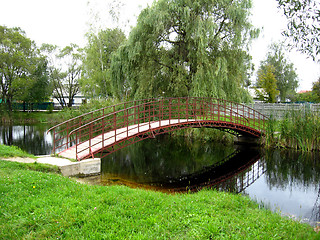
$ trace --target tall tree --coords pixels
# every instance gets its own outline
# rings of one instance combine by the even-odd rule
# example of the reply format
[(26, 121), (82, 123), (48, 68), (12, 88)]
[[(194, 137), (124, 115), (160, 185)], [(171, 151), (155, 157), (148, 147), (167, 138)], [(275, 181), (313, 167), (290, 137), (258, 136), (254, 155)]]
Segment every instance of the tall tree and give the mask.
[(290, 45), (297, 48), (298, 50), (311, 56), (314, 60), (318, 59), (320, 51), (320, 10), (320, 2), (317, 0), (277, 0), (280, 7), (283, 11), (288, 20), (287, 29), (284, 34), (290, 41)]
[(34, 67), (28, 78), (24, 78), (14, 84), (17, 90), (16, 97), (13, 99), (21, 101), (25, 104), (24, 105), (32, 103), (41, 102), (48, 100), (52, 93), (52, 88), (50, 87), (48, 70), (47, 65), (47, 61), (45, 57), (39, 56), (40, 57), (33, 59), (37, 62), (29, 62)]
[(46, 101), (50, 97), (52, 93), (52, 89), (50, 85), (48, 67), (48, 62), (46, 58), (44, 57), (40, 57), (38, 62), (35, 66), (35, 70), (32, 75), (32, 79), (34, 79), (34, 84), (33, 82), (32, 90), (29, 95), (30, 102), (42, 102)]
[(83, 62), (83, 69), (81, 81), (80, 80), (81, 91), (89, 96), (96, 97), (106, 97), (112, 95), (110, 71), (111, 59), (112, 55), (126, 39), (125, 34), (119, 29), (107, 29), (105, 30), (101, 30), (96, 36), (94, 33), (90, 33), (87, 35), (88, 43), (87, 47), (85, 49), (85, 56)]
[[(277, 81), (274, 74), (275, 70), (273, 66), (269, 64), (264, 67), (259, 69), (258, 72), (258, 76), (257, 87), (256, 91), (259, 98), (259, 99), (269, 103), (273, 103), (276, 102), (277, 98), (276, 98), (279, 93), (277, 89)], [(260, 91), (259, 88), (263, 89), (263, 91)]]
[(47, 57), (49, 68), (48, 66), (51, 87), (53, 88), (53, 97), (57, 99), (60, 104), (62, 108), (71, 107), (73, 103), (73, 100), (76, 94), (78, 94), (80, 89), (79, 84), (79, 80), (81, 76), (82, 68), (82, 60), (83, 56), (82, 49), (75, 44), (71, 44), (67, 46), (62, 49), (54, 45), (47, 44), (43, 44), (41, 48), (42, 53)]
[[(275, 103), (277, 99), (276, 98), (279, 93), (277, 89), (277, 81), (274, 74), (275, 70), (274, 66), (269, 64), (264, 67), (259, 69), (258, 72), (258, 76), (257, 87), (256, 91), (259, 98), (259, 99), (269, 103)], [(260, 91), (259, 89), (260, 88), (264, 91)]]
[(317, 96), (317, 100), (320, 101), (320, 78), (315, 82), (313, 83), (312, 92), (315, 93), (313, 94)]
[(150, 7), (143, 10), (138, 18), (137, 26), (132, 30), (126, 43), (119, 48), (112, 61), (112, 75), (114, 94), (121, 98), (125, 97), (138, 98), (168, 96), (203, 96), (223, 98), (239, 101), (245, 100), (248, 95), (243, 86), (244, 86), (250, 66), (250, 57), (247, 52), (247, 48), (249, 41), (259, 33), (253, 28), (248, 19), (251, 4), (251, 0), (159, 0)]
[(280, 100), (285, 102), (289, 95), (293, 96), (298, 86), (298, 76), (296, 72), (293, 64), (287, 58), (284, 53), (284, 46), (281, 44), (273, 44), (270, 46), (270, 50), (267, 54), (266, 60), (261, 63), (260, 68), (264, 69), (266, 66), (271, 65), (275, 68), (273, 72), (276, 80), (277, 89), (279, 92)]
[[(60, 89), (55, 88), (54, 93), (58, 91), (63, 92), (64, 96), (68, 101), (65, 106), (70, 108), (72, 106), (74, 98), (80, 91), (79, 80), (81, 76), (82, 66), (82, 49), (78, 45), (74, 44), (70, 44), (61, 50), (59, 55), (56, 57), (60, 58), (67, 68), (64, 73), (65, 75), (63, 82), (57, 85)], [(58, 96), (54, 94), (54, 98), (55, 97)]]
[[(39, 95), (37, 99), (30, 97), (34, 92), (36, 85), (40, 83), (46, 77), (46, 73), (44, 59), (40, 57), (35, 43), (25, 36), (25, 33), (19, 28), (8, 28), (4, 26), (0, 26), (0, 76), (1, 98), (6, 102), (8, 111), (12, 111), (12, 104), (13, 100), (20, 100), (25, 102), (37, 100), (41, 97), (47, 95), (45, 87), (38, 92)], [(39, 67), (43, 69), (40, 73), (39, 71)]]

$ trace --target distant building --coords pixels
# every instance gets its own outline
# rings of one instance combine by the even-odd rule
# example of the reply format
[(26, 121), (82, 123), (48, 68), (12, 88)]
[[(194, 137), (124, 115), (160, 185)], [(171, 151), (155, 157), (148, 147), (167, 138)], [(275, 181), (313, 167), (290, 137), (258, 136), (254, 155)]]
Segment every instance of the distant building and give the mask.
[(312, 91), (310, 90), (301, 90), (297, 93), (300, 94), (310, 92)]
[(261, 100), (259, 100), (259, 96), (257, 94), (257, 90), (262, 93), (263, 93), (266, 98), (267, 96), (267, 95), (264, 90), (263, 88), (248, 88), (248, 91), (250, 95), (256, 103), (257, 102), (261, 102)]
[[(87, 98), (80, 93), (75, 96), (74, 96), (72, 104), (72, 107), (76, 108), (80, 106), (80, 105), (85, 103), (87, 102)], [(56, 98), (52, 98), (51, 101), (52, 102), (54, 103), (54, 109), (61, 109), (61, 106), (59, 102)], [(64, 96), (64, 100), (67, 104), (69, 100), (67, 96)]]

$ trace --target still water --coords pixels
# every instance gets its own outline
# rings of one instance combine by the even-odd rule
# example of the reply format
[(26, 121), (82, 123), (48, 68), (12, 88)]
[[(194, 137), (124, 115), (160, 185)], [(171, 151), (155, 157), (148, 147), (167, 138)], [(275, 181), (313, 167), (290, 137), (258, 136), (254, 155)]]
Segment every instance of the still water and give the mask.
[(247, 195), (262, 205), (282, 214), (314, 225), (320, 221), (320, 154), (305, 154), (289, 151), (272, 151), (266, 152), (258, 148), (250, 148), (242, 146), (225, 146), (221, 144), (191, 140), (184, 138), (163, 135), (153, 139), (148, 139), (125, 148), (103, 159), (102, 164), (102, 174), (97, 178), (101, 185), (121, 184), (133, 187), (138, 187), (167, 192), (191, 192), (208, 187)]
[(46, 133), (49, 127), (47, 124), (34, 124), (32, 125), (8, 125), (0, 126), (0, 144), (10, 145), (14, 145), (19, 147), (29, 153), (36, 155), (46, 155), (51, 154), (53, 146), (52, 143), (52, 135)]
[[(129, 146), (102, 159), (102, 172), (100, 176), (84, 179), (89, 183), (105, 185), (117, 184), (150, 189), (166, 192), (191, 192), (208, 187), (247, 195), (251, 198), (274, 211), (278, 211), (286, 215), (314, 225), (320, 221), (320, 158), (319, 153), (307, 154), (291, 151), (270, 151), (266, 152), (257, 148), (249, 148), (242, 146), (227, 146), (211, 142), (196, 141), (180, 137), (171, 137), (167, 135), (161, 135), (154, 139), (148, 139)], [(52, 136), (45, 133), (49, 126), (43, 124), (38, 125), (12, 126), (0, 126), (0, 144), (16, 145), (30, 153), (37, 155), (43, 155), (50, 154), (52, 149)]]

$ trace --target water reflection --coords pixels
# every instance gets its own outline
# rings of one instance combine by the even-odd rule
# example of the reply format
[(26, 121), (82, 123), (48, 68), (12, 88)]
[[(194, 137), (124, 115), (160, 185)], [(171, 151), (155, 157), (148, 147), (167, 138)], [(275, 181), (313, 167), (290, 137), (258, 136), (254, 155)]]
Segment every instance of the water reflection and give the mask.
[[(180, 137), (171, 138), (169, 135), (161, 135), (154, 139), (150, 139), (127, 147), (107, 157), (102, 160), (102, 174), (101, 178), (103, 184), (124, 184), (133, 187), (141, 187), (169, 192), (176, 192), (197, 191), (205, 187), (212, 187), (227, 191), (238, 192), (242, 191), (251, 184), (264, 172), (264, 164), (260, 160), (260, 153), (258, 149), (241, 147), (242, 146), (225, 146), (217, 143), (197, 141)], [(257, 168), (253, 175), (251, 173), (252, 168)]]
[[(205, 167), (198, 171), (187, 175), (183, 175), (166, 181), (167, 182), (160, 182), (161, 186), (170, 191), (174, 192), (197, 191), (203, 188), (217, 188), (220, 190), (233, 192), (237, 193), (241, 192), (250, 185), (264, 173), (264, 165), (258, 162), (260, 155), (258, 149), (252, 149), (242, 148), (236, 150), (230, 155), (207, 167)], [(255, 167), (256, 171), (250, 171)], [(250, 174), (247, 173), (254, 173)]]
[(266, 152), (253, 148), (233, 147), (220, 145), (210, 142), (204, 142), (180, 138), (174, 138), (164, 135), (156, 138), (143, 141), (125, 148), (109, 156), (102, 160), (102, 173), (99, 180), (102, 185), (117, 184), (122, 184), (132, 187), (139, 187), (169, 192), (177, 192), (196, 191), (204, 187), (215, 188), (221, 190), (244, 194), (275, 211), (279, 211), (283, 214), (295, 217), (312, 224), (320, 221), (320, 170), (319, 153), (307, 154), (291, 151), (270, 151)]
[(320, 170), (319, 153), (311, 153), (307, 154), (294, 151), (277, 151), (269, 151), (264, 154), (266, 169), (265, 174), (254, 184), (244, 191), (251, 197), (251, 198), (263, 203), (274, 211), (280, 211), (282, 214), (291, 216), (313, 224), (320, 221), (320, 201), (319, 197), (320, 179)]
[[(279, 211), (283, 214), (296, 217), (312, 224), (320, 221), (320, 153), (304, 154), (293, 151), (271, 151), (265, 152), (258, 149), (227, 146), (210, 142), (204, 142), (176, 137), (172, 138), (167, 135), (161, 135), (154, 139), (149, 139), (136, 143), (110, 155), (102, 160), (102, 171), (101, 176), (85, 180), (97, 184), (109, 185), (114, 184), (122, 184), (133, 187), (139, 187), (169, 192), (177, 192), (196, 191), (202, 188), (207, 187), (244, 194), (275, 211)], [(0, 126), (0, 144), (16, 145), (28, 152), (37, 155), (50, 154), (52, 149), (52, 136), (45, 133), (48, 127), (45, 123), (36, 125), (6, 126)]]
[(0, 144), (10, 145), (14, 145), (19, 147), (29, 153), (36, 155), (44, 155), (51, 154), (52, 148), (52, 138), (51, 134), (46, 134), (48, 127), (46, 124), (37, 124), (35, 125), (20, 125), (16, 126), (8, 125), (0, 126)]
[(101, 167), (102, 171), (102, 179), (106, 181), (111, 180), (112, 182), (121, 180), (130, 181), (140, 184), (145, 184), (150, 185), (154, 183), (163, 183), (175, 178), (193, 173), (199, 171), (204, 168), (217, 163), (235, 151), (234, 147), (226, 147), (222, 146), (214, 148), (208, 143), (180, 138), (172, 138), (166, 135), (161, 135), (154, 139), (148, 139), (125, 148), (103, 159)]

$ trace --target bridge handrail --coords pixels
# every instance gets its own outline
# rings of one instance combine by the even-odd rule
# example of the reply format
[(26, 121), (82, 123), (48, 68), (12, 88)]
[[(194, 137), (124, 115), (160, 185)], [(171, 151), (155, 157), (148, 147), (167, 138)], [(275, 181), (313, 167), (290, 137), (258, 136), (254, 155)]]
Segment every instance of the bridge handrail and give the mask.
[[(155, 103), (159, 101), (160, 100), (154, 100), (156, 101), (145, 102), (141, 104), (132, 106), (128, 108), (124, 109), (121, 109), (115, 112), (110, 113), (101, 117), (97, 118), (92, 121), (85, 124), (73, 130), (69, 133), (68, 137), (70, 137), (76, 132), (80, 131), (80, 130), (89, 126), (103, 119), (118, 113), (124, 112), (128, 110), (132, 109), (149, 104)], [(233, 110), (227, 107), (225, 108), (231, 111), (237, 115), (241, 116), (241, 117), (245, 118), (246, 121), (249, 122), (248, 118), (241, 114), (240, 114)], [(169, 98), (169, 100), (172, 99), (179, 99), (177, 98)], [(215, 104), (213, 104), (219, 106), (221, 105)], [(257, 110), (251, 109), (255, 111)], [(241, 104), (237, 104), (240, 105), (241, 107)], [(245, 105), (242, 106), (246, 107)], [(193, 118), (195, 118), (194, 116)]]
[[(109, 116), (122, 112), (132, 109), (136, 108), (137, 107), (142, 106), (148, 103), (152, 103), (153, 102), (147, 102), (147, 103), (139, 104), (140, 105), (135, 105), (125, 109), (121, 109), (115, 112), (109, 113), (108, 114), (101, 117), (97, 118), (92, 121), (80, 126), (80, 127), (77, 128), (73, 130), (69, 133), (69, 137), (70, 136), (81, 129), (91, 125), (92, 124), (101, 120)], [(156, 102), (155, 100), (154, 102)]]
[[(256, 110), (244, 104), (217, 98), (203, 97), (177, 97), (175, 98), (153, 98), (130, 101), (116, 104), (92, 111), (75, 117), (50, 128), (47, 132), (48, 133), (54, 129), (54, 154), (56, 149), (66, 148), (74, 143), (78, 144), (78, 139), (74, 140), (71, 139), (75, 132), (80, 131), (93, 124), (97, 127), (97, 122), (114, 115), (139, 107), (149, 105), (150, 107), (155, 106), (154, 104), (162, 101), (162, 110), (169, 106), (169, 104), (174, 104), (174, 106), (183, 106), (186, 104), (195, 104), (195, 109), (191, 108), (188, 110), (201, 111), (209, 104), (213, 106), (218, 106), (218, 112), (220, 107), (224, 107), (224, 109), (232, 112), (231, 117), (235, 114), (243, 118), (243, 121), (249, 122), (249, 125), (244, 124), (249, 127), (251, 126), (248, 118), (264, 120), (263, 122), (254, 120), (251, 124), (256, 128), (264, 131), (264, 121), (267, 117)], [(91, 133), (97, 133), (101, 129), (96, 129)], [(201, 114), (204, 117), (209, 117), (209, 115)], [(96, 117), (93, 115), (99, 113)], [(152, 116), (158, 118), (161, 116)], [(64, 128), (60, 128), (58, 127), (64, 126)], [(56, 128), (60, 130), (56, 132)], [(187, 107), (184, 111), (189, 109)], [(179, 107), (177, 111), (180, 111)], [(112, 124), (110, 124), (110, 125), (112, 129)], [(160, 110), (160, 105), (158, 109)], [(105, 113), (107, 111), (112, 111)], [(193, 116), (194, 119), (196, 116)]]
[[(155, 100), (156, 98), (150, 98), (148, 99), (144, 99), (128, 101), (123, 103), (120, 103), (108, 106), (85, 113), (70, 119), (56, 125), (52, 127), (47, 130), (47, 134), (54, 129), (63, 125), (67, 123), (86, 116), (92, 114), (96, 112), (102, 111), (105, 109), (107, 109), (119, 106), (120, 105), (125, 105), (131, 103), (142, 101), (144, 101)], [(221, 101), (225, 101), (227, 102), (236, 104), (240, 106), (243, 106), (257, 113), (267, 119), (268, 117), (265, 115), (259, 112), (253, 108), (241, 103), (238, 103), (231, 101), (215, 98), (205, 97), (191, 97), (193, 100), (193, 98), (206, 99), (212, 99)], [(157, 98), (159, 99), (179, 99), (179, 98)], [(190, 97), (180, 97), (181, 100), (182, 99), (186, 99)]]
[[(147, 100), (150, 100), (148, 99), (142, 99), (140, 100), (134, 100), (125, 102), (112, 105), (108, 106), (98, 109), (91, 111), (87, 113), (82, 114), (73, 118), (66, 120), (65, 121), (58, 124), (54, 126), (53, 126), (47, 130), (47, 134), (54, 129), (63, 125), (67, 123), (75, 120), (92, 114), (107, 109), (119, 106), (119, 105), (123, 105), (131, 103), (136, 102)], [(152, 99), (151, 97), (150, 99)]]

